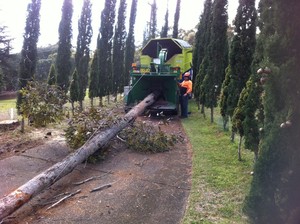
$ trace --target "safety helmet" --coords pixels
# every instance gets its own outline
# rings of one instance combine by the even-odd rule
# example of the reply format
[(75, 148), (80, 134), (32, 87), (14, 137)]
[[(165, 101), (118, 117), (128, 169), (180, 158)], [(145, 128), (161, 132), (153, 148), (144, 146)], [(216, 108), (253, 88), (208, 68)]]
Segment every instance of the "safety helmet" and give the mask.
[(190, 75), (190, 73), (188, 72), (184, 74), (184, 77), (189, 77)]

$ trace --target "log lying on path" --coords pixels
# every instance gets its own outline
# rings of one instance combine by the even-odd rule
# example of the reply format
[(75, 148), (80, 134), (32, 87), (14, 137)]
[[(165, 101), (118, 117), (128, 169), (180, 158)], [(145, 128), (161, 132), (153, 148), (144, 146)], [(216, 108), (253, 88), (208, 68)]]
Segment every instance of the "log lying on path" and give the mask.
[(97, 134), (92, 138), (84, 145), (68, 156), (65, 159), (49, 168), (45, 171), (36, 176), (20, 187), (6, 196), (0, 199), (0, 222), (4, 218), (11, 214), (27, 202), (34, 196), (53, 184), (61, 178), (73, 171), (75, 167), (83, 162), (91, 155), (103, 147), (114, 137), (121, 131), (132, 123), (138, 116), (142, 114), (147, 107), (154, 103), (159, 93), (151, 93), (141, 102), (137, 105), (131, 110), (115, 125), (104, 131)]

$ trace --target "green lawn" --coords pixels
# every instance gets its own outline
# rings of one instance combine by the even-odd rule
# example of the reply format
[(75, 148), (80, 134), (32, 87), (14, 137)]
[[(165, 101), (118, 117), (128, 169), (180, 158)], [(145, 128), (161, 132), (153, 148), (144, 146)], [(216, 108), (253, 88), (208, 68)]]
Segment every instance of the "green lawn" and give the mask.
[(0, 112), (7, 111), (11, 108), (16, 108), (16, 99), (10, 99), (8, 100), (0, 100)]
[(244, 149), (242, 155), (243, 161), (238, 161), (237, 150), (237, 143), (230, 142), (230, 133), (222, 130), (222, 120), (216, 111), (215, 119), (216, 123), (210, 124), (210, 111), (206, 110), (206, 119), (201, 115), (193, 101), (191, 101), (190, 106), (191, 116), (182, 122), (191, 143), (193, 152), (193, 156), (192, 187), (186, 212), (183, 222), (184, 224), (209, 223), (248, 223), (246, 218), (242, 212), (243, 203), (244, 199), (248, 192), (252, 178), (251, 173), (253, 165), (253, 153)]
[(0, 121), (3, 120), (11, 119), (11, 108), (13, 108), (13, 114), (14, 114), (12, 118), (15, 119), (17, 118), (16, 103), (16, 99), (10, 99), (6, 100), (0, 100)]

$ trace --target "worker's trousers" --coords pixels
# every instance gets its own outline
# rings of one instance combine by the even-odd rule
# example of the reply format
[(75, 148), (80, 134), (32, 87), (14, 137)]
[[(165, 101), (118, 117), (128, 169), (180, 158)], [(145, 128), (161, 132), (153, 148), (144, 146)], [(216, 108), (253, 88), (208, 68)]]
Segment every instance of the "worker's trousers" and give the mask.
[(186, 96), (181, 95), (180, 98), (181, 113), (181, 117), (188, 117), (188, 95)]

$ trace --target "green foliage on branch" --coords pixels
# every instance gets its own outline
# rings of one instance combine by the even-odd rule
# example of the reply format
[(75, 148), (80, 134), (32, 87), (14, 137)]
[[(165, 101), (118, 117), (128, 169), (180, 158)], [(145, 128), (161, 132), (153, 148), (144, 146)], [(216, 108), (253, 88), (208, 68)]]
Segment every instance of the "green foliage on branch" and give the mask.
[(64, 117), (63, 105), (67, 102), (66, 96), (62, 90), (58, 87), (54, 85), (50, 86), (44, 83), (39, 83), (34, 81), (30, 81), (25, 87), (20, 90), (20, 94), (22, 98), (22, 102), (20, 105), (20, 111), (22, 115), (26, 118), (30, 118), (36, 128), (37, 127), (45, 126), (50, 123), (60, 122)]
[(299, 194), (300, 158), (299, 150), (300, 114), (299, 100), (300, 92), (300, 83), (299, 74), (300, 66), (299, 61), (300, 55), (299, 32), (295, 32), (300, 25), (299, 15), (300, 5), (300, 1), (293, 1), (292, 4), (286, 4), (286, 1), (280, 0), (261, 0), (259, 4), (260, 26), (261, 33), (260, 34), (262, 63), (265, 62), (269, 69), (262, 67), (265, 71), (260, 75), (260, 81), (263, 86), (263, 90), (262, 100), (264, 108), (264, 123), (262, 140), (260, 144), (260, 155), (255, 167), (253, 179), (249, 195), (246, 199), (245, 210), (250, 217), (252, 223), (299, 223), (299, 218), (300, 198)]
[[(118, 123), (120, 119), (119, 112), (120, 114), (119, 107), (113, 108), (103, 108), (99, 109), (92, 107), (87, 111), (79, 112), (81, 111), (76, 111), (72, 119), (68, 124), (69, 125), (65, 132), (66, 141), (71, 148), (76, 149), (84, 145), (87, 141), (98, 133), (102, 130), (109, 128)], [(167, 135), (159, 128), (153, 128), (153, 125), (147, 125), (141, 122), (137, 123), (123, 130), (120, 134), (121, 139), (123, 139), (127, 147), (133, 150), (141, 152), (149, 152), (153, 153), (162, 152), (170, 150), (173, 145), (178, 142), (182, 140), (179, 136), (173, 135)]]
[(128, 128), (121, 133), (122, 138), (124, 138), (126, 144), (129, 149), (144, 153), (148, 152), (152, 153), (156, 153), (168, 151), (178, 142), (181, 140), (179, 136), (173, 135), (168, 135), (163, 132), (159, 126), (158, 130), (152, 127), (154, 125), (149, 125), (139, 122)]
[(80, 147), (90, 138), (98, 132), (109, 127), (115, 123), (119, 118), (114, 110), (110, 108), (105, 108), (97, 109), (95, 106), (86, 111), (75, 111), (74, 115), (68, 124), (69, 125), (65, 132), (66, 141), (71, 148), (76, 149)]

